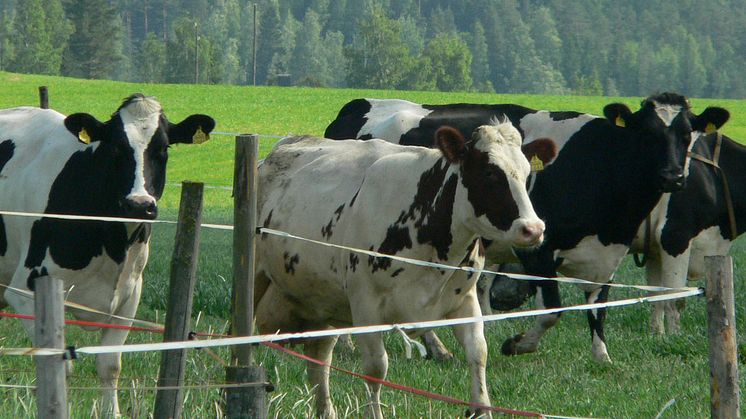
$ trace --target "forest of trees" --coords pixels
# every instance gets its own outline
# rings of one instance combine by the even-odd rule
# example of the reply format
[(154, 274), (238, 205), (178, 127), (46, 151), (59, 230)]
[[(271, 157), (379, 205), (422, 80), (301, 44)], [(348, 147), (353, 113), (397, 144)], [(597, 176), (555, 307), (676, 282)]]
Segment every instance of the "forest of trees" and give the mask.
[(746, 98), (746, 77), (741, 76), (746, 64), (746, 8), (741, 0), (465, 0), (0, 0), (0, 71), (157, 83), (266, 84), (315, 86), (514, 93), (618, 95), (643, 96), (655, 91), (672, 90), (694, 97)]

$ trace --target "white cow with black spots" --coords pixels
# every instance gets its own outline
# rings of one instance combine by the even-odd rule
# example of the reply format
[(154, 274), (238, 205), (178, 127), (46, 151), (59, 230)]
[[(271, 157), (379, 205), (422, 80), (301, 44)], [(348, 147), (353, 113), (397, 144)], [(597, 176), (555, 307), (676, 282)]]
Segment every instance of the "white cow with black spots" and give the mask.
[[(544, 225), (535, 214), (525, 188), (530, 166), (521, 150), (521, 137), (510, 123), (478, 127), (468, 141), (455, 128), (442, 128), (435, 133), (436, 148), (406, 147), (382, 141), (337, 141), (308, 137), (287, 138), (274, 148), (260, 167), (259, 221), (262, 226), (330, 243), (454, 266), (464, 264), (482, 269), (484, 257), (479, 236), (493, 241), (494, 248), (531, 247), (542, 243)], [(475, 288), (478, 275), (411, 265), (381, 257), (370, 257), (359, 253), (263, 234), (257, 248), (256, 321), (261, 333), (295, 332), (351, 325), (360, 326), (476, 316), (480, 314)], [(471, 376), (471, 403), (489, 405), (485, 376), (487, 349), (481, 322), (454, 327), (456, 336), (465, 350)], [(365, 375), (385, 379), (388, 363), (381, 333), (358, 335)], [(309, 380), (316, 389), (316, 413), (322, 417), (335, 417), (328, 385), (329, 368), (308, 363)], [(306, 354), (330, 364), (336, 337), (304, 341)], [(382, 417), (379, 384), (370, 383), (370, 413), (377, 418)], [(546, 160), (553, 158), (554, 146), (545, 140), (527, 148), (541, 148)]]

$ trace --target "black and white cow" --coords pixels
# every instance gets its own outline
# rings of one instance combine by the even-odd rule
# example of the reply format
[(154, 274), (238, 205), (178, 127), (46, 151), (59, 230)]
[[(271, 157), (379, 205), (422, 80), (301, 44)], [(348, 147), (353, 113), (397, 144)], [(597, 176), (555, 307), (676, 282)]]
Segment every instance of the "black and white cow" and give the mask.
[[(203, 142), (216, 123), (206, 115), (192, 115), (179, 124), (169, 123), (155, 99), (137, 93), (127, 98), (107, 122), (100, 122), (90, 114), (78, 113), (66, 117), (56, 111), (25, 107), (0, 111), (0, 210), (26, 212), (155, 219), (157, 214), (157, 200), (164, 190), (169, 144)], [(113, 315), (134, 318), (140, 297), (143, 270), (148, 258), (150, 231), (149, 224), (134, 222), (77, 221), (34, 217), (0, 216), (0, 283), (20, 290), (33, 290), (35, 281), (48, 276), (64, 279), (68, 300)], [(107, 416), (119, 416), (116, 388), (121, 367), (121, 354), (98, 355), (97, 369), (104, 391), (104, 411)], [(0, 300), (0, 306), (11, 305), (18, 313), (34, 314), (34, 300), (7, 288)], [(127, 330), (103, 329), (101, 343), (105, 345), (122, 345), (128, 334)], [(128, 325), (127, 321), (74, 309), (76, 317), (86, 320)], [(24, 326), (32, 338), (34, 325), (32, 321), (24, 321)]]
[[(383, 141), (338, 141), (309, 137), (292, 137), (279, 143), (259, 167), (259, 221), (262, 225), (320, 241), (454, 266), (465, 263), (482, 269), (484, 257), (479, 236), (491, 240), (497, 250), (538, 245), (543, 238), (544, 224), (533, 211), (525, 186), (531, 168), (522, 153), (520, 134), (510, 123), (478, 127), (468, 141), (454, 128), (444, 127), (434, 133), (437, 149), (399, 146)], [(296, 332), (351, 325), (361, 326), (474, 316), (480, 313), (475, 290), (478, 274), (430, 268), (264, 234), (257, 245), (256, 322), (261, 333)], [(455, 333), (465, 352), (471, 375), (471, 402), (489, 405), (485, 376), (487, 351), (482, 322), (455, 327)], [(387, 356), (380, 333), (358, 335), (365, 374), (384, 379), (387, 369)], [(335, 416), (329, 393), (328, 368), (308, 363), (309, 380), (316, 389), (317, 414), (322, 417)], [(304, 341), (304, 350), (309, 356), (330, 363), (336, 337)], [(556, 150), (548, 139), (524, 146), (524, 152), (551, 160)], [(381, 418), (380, 384), (369, 383), (371, 416)]]
[[(746, 182), (746, 147), (719, 133), (698, 133), (692, 149), (692, 158), (689, 164), (685, 189), (672, 194), (665, 194), (650, 215), (649, 232), (646, 222), (642, 225), (633, 245), (632, 251), (643, 251), (647, 254), (646, 272), (648, 284), (677, 288), (685, 286), (687, 279), (703, 279), (705, 272), (704, 257), (712, 255), (727, 255), (734, 239), (746, 231), (746, 191), (743, 186)], [(680, 326), (680, 301), (667, 301), (653, 304), (651, 327), (655, 333), (678, 333)], [(649, 244), (645, 250), (646, 235)]]
[[(608, 283), (632, 242), (642, 221), (664, 193), (680, 189), (684, 186), (684, 168), (693, 130), (704, 130), (709, 123), (719, 127), (727, 120), (728, 112), (720, 108), (708, 108), (700, 115), (693, 115), (687, 98), (673, 93), (664, 93), (646, 98), (634, 114), (624, 103), (609, 104), (604, 109), (605, 118), (574, 112), (538, 111), (514, 104), (496, 105), (454, 104), (448, 105), (421, 105), (401, 100), (356, 99), (345, 105), (325, 132), (325, 136), (339, 139), (380, 137), (396, 143), (432, 146), (426, 139), (440, 125), (450, 125), (468, 133), (473, 127), (497, 117), (507, 117), (524, 135), (524, 144), (547, 138), (554, 140), (560, 150), (556, 159), (545, 166), (532, 181), (530, 194), (537, 213), (547, 224), (547, 238), (538, 251), (520, 256), (528, 273), (548, 277), (556, 276), (557, 272), (602, 284)], [(537, 318), (535, 328), (505, 341), (502, 350), (505, 355), (535, 352), (542, 335), (557, 322), (559, 315), (546, 315)], [(588, 312), (594, 360), (610, 362), (603, 330), (605, 309)], [(555, 308), (561, 305), (557, 283), (548, 281), (537, 283), (537, 307)], [(588, 303), (607, 301), (608, 286), (583, 286)], [(514, 254), (487, 246), (487, 261), (495, 263), (514, 260)]]

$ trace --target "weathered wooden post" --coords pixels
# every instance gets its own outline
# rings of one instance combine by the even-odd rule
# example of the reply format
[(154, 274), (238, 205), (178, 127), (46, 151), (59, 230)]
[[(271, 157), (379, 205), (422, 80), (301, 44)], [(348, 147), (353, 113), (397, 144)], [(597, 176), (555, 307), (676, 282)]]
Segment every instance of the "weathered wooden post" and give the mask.
[(40, 85), (39, 90), (40, 108), (44, 109), (48, 109), (49, 107), (49, 103), (48, 90), (47, 86), (41, 86)]
[(708, 323), (708, 333), (711, 383), (711, 417), (715, 419), (736, 419), (741, 418), (740, 403), (736, 333), (732, 258), (728, 256), (711, 256), (705, 258), (706, 264), (706, 288)]
[[(233, 239), (234, 249), (233, 260), (234, 274), (232, 300), (232, 335), (237, 336), (249, 336), (253, 334), (253, 293), (255, 265), (257, 195), (258, 181), (257, 169), (259, 140), (257, 135), (238, 135), (236, 139), (234, 178), (234, 228)], [(267, 389), (264, 385), (252, 386), (226, 389), (226, 417), (231, 418), (267, 418)], [(266, 373), (262, 367), (253, 365), (252, 350), (251, 345), (241, 345), (232, 347), (231, 365), (226, 368), (226, 381), (230, 383), (266, 383)]]
[[(35, 347), (64, 349), (64, 284), (62, 280), (46, 276), (42, 276), (35, 279)], [(62, 355), (41, 355), (35, 356), (37, 383), (37, 413), (38, 418), (64, 419), (68, 417), (67, 396), (65, 361)]]
[[(196, 271), (199, 252), (200, 230), (203, 201), (203, 183), (183, 182), (175, 245), (171, 265), (169, 293), (165, 324), (164, 341), (183, 341), (188, 339), (193, 301), (193, 291), (196, 280)], [(182, 388), (186, 358), (186, 349), (162, 351), (158, 386), (178, 387), (174, 389), (158, 389), (156, 396), (154, 415), (155, 419), (178, 418), (182, 417), (182, 408), (184, 396)]]

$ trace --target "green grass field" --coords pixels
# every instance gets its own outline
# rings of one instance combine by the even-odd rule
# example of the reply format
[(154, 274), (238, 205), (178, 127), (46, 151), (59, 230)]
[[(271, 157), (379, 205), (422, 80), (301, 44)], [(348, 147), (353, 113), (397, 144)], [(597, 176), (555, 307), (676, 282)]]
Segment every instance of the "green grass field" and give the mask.
[[(626, 418), (653, 418), (671, 400), (676, 401), (661, 417), (670, 418), (709, 417), (709, 379), (704, 298), (688, 299), (680, 336), (658, 337), (648, 334), (649, 306), (643, 305), (612, 309), (607, 320), (607, 340), (613, 364), (600, 366), (591, 361), (587, 325), (584, 313), (567, 313), (543, 341), (539, 353), (507, 359), (498, 353), (503, 339), (529, 327), (531, 319), (498, 322), (486, 325), (490, 352), (487, 372), (492, 402), (498, 406), (557, 415)], [(400, 98), (426, 103), (517, 103), (542, 109), (583, 111), (600, 114), (604, 105), (619, 100), (636, 109), (641, 98), (573, 97), (295, 88), (134, 84), (0, 73), (0, 108), (38, 104), (38, 86), (49, 86), (51, 107), (65, 113), (88, 112), (105, 121), (127, 95), (138, 91), (159, 98), (169, 119), (176, 122), (192, 113), (208, 113), (218, 121), (216, 133), (208, 144), (171, 147), (168, 183), (192, 180), (215, 186), (230, 186), (233, 168), (233, 133), (257, 133), (265, 135), (320, 134), (345, 102), (357, 97)], [(224, 333), (229, 314), (231, 279), (231, 233), (203, 229), (195, 301), (195, 330)], [(403, 344), (397, 335), (387, 336), (390, 361), (388, 380), (464, 399), (468, 398), (468, 374), (463, 356), (449, 330), (440, 335), (457, 356), (453, 363), (443, 364), (419, 359), (405, 360)], [(303, 362), (260, 347), (255, 358), (265, 367), (276, 389), (271, 395), (270, 416), (279, 418), (306, 417), (312, 412), (312, 396), (305, 379)], [(163, 322), (169, 270), (175, 227), (158, 224), (154, 230), (151, 258), (145, 273), (145, 286), (138, 318)], [(152, 412), (159, 353), (124, 355), (120, 402), (126, 417), (147, 418)], [(387, 417), (448, 418), (461, 416), (465, 409), (384, 388), (382, 395)], [(82, 356), (68, 384), (73, 418), (98, 416), (98, 408), (94, 359)], [(361, 417), (367, 400), (362, 382), (333, 371), (331, 379), (337, 411), (343, 417)], [(187, 384), (220, 383), (224, 378), (223, 366), (202, 350), (189, 352)], [(0, 388), (0, 418), (35, 417), (35, 404), (32, 390)], [(713, 104), (730, 109), (732, 117), (722, 132), (738, 140), (746, 140), (746, 101), (701, 99), (691, 99), (696, 113)], [(185, 418), (217, 417), (220, 413), (222, 396), (219, 390), (186, 390)], [(35, 375), (32, 359), (4, 356), (0, 361), (0, 379), (4, 385), (34, 385)], [(232, 200), (229, 189), (207, 189), (204, 222), (232, 223)], [(17, 320), (1, 321), (0, 347), (26, 347), (30, 344)], [(169, 186), (161, 202), (161, 219), (175, 219), (180, 188)], [(627, 260), (616, 275), (616, 282), (640, 284), (644, 273)], [(97, 335), (69, 326), (66, 343), (79, 347), (96, 343)], [(359, 355), (338, 347), (334, 363), (344, 368), (361, 372)], [(739, 240), (733, 250), (736, 278), (746, 275), (746, 242)], [(736, 280), (737, 322), (743, 327), (745, 321), (746, 281)], [(581, 304), (583, 294), (573, 287), (563, 286), (564, 303)], [(128, 343), (159, 341), (161, 337), (133, 331)], [(641, 295), (637, 291), (614, 290), (611, 297), (617, 300)], [(264, 136), (261, 150), (265, 154), (275, 140)], [(216, 351), (225, 361), (230, 357), (227, 349)], [(742, 387), (746, 383), (742, 367)]]

